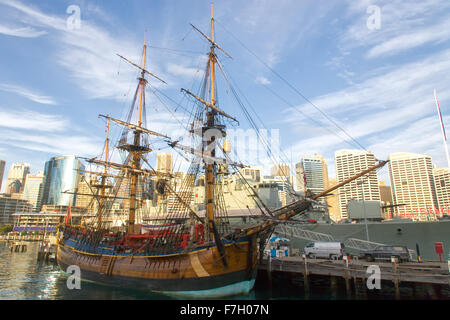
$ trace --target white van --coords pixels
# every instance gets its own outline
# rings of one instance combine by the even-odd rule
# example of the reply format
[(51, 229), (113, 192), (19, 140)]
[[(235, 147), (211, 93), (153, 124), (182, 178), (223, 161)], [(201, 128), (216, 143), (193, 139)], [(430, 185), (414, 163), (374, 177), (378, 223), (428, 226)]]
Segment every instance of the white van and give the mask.
[(344, 254), (344, 244), (339, 242), (311, 242), (306, 245), (304, 249), (305, 254), (310, 258), (318, 258), (337, 259), (341, 259)]

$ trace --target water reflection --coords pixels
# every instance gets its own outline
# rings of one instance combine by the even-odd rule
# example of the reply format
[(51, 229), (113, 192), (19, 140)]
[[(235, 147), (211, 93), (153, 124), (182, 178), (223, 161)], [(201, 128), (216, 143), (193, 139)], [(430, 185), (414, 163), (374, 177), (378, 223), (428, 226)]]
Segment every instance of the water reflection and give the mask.
[[(170, 296), (127, 288), (115, 287), (87, 281), (82, 281), (80, 290), (75, 289), (71, 290), (67, 288), (67, 281), (68, 275), (60, 270), (58, 266), (53, 264), (37, 263), (38, 243), (28, 243), (28, 252), (18, 253), (10, 253), (8, 244), (0, 241), (0, 300), (135, 300), (158, 300), (177, 299)], [(258, 273), (255, 289), (251, 291), (249, 295), (230, 297), (230, 300), (335, 300), (365, 300), (396, 299), (395, 292), (393, 284), (387, 282), (382, 284), (382, 291), (367, 291), (363, 283), (353, 284), (349, 293), (348, 293), (343, 279), (335, 279), (320, 277), (310, 277), (306, 284), (301, 274), (291, 275), (275, 272), (269, 280), (266, 271)], [(446, 287), (441, 288), (438, 296), (434, 296), (429, 286), (414, 286), (404, 283), (400, 289), (400, 299), (450, 299), (450, 290)]]

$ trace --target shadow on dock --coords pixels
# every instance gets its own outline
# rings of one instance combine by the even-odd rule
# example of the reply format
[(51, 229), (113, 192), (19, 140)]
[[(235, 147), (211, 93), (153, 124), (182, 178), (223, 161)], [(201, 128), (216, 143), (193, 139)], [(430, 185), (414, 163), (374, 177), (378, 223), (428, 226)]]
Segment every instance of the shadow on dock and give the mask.
[[(306, 261), (300, 257), (285, 257), (274, 259), (264, 259), (259, 268), (256, 286), (260, 288), (267, 288), (267, 296), (282, 296), (288, 299), (319, 300), (381, 300), (385, 299), (396, 300), (450, 300), (450, 290), (449, 286), (450, 276), (446, 263), (433, 262), (417, 263), (369, 263), (361, 261), (353, 261), (347, 265), (344, 261), (334, 261), (318, 259), (306, 259)], [(367, 271), (370, 266), (375, 266), (379, 268), (379, 285), (374, 287), (373, 273)]]

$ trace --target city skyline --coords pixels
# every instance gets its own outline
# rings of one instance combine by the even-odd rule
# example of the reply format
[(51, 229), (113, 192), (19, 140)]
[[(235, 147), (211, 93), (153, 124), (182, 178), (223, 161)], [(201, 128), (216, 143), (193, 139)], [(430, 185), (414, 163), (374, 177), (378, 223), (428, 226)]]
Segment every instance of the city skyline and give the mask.
[[(335, 221), (349, 218), (347, 208), (351, 201), (377, 201), (382, 205), (395, 204), (394, 212), (396, 216), (406, 216), (428, 214), (450, 210), (450, 168), (433, 168), (431, 156), (401, 152), (390, 154), (388, 163), (390, 186), (380, 179), (375, 171), (339, 189), (327, 198), (329, 216)], [(321, 155), (305, 156), (295, 165), (296, 177), (286, 174), (290, 165), (282, 164), (271, 167), (271, 175), (261, 175), (261, 168), (257, 166), (241, 168), (241, 173), (229, 176), (228, 180), (233, 183), (242, 184), (241, 177), (245, 178), (252, 184), (257, 184), (258, 193), (274, 208), (277, 201), (284, 205), (291, 201), (288, 184), (296, 181), (295, 189), (300, 196), (304, 192), (303, 179), (306, 179), (307, 189), (314, 193), (318, 193), (374, 165), (376, 161), (373, 153), (355, 149), (343, 149), (335, 152), (335, 158), (337, 177), (331, 177), (327, 174), (329, 166)], [(35, 212), (59, 206), (67, 208), (70, 204), (76, 209), (95, 210), (89, 195), (95, 193), (86, 183), (89, 178), (75, 171), (83, 170), (84, 166), (74, 155), (68, 156), (53, 157), (46, 162), (45, 171), (40, 170), (37, 175), (32, 173), (27, 163), (13, 164), (8, 177), (21, 178), (26, 171), (26, 178), (23, 191), (11, 193), (1, 194), (3, 201), (9, 205), (25, 205)], [(157, 170), (163, 172), (172, 172), (172, 155), (162, 152), (157, 154), (158, 163)], [(196, 204), (202, 203), (204, 184), (199, 183), (191, 195)], [(234, 204), (247, 203), (247, 207), (253, 203), (244, 194), (241, 200), (229, 206), (231, 210), (242, 209), (239, 205), (235, 208)], [(126, 178), (121, 184), (119, 192), (121, 197), (126, 197), (129, 182)], [(181, 186), (185, 173), (176, 171), (174, 175), (175, 186)], [(155, 206), (154, 187), (150, 186), (145, 197), (150, 196), (151, 206)], [(120, 210), (124, 204), (117, 203), (110, 209), (114, 211)], [(79, 197), (64, 193), (69, 190), (81, 193)], [(147, 191), (143, 189), (137, 192), (140, 198)], [(241, 186), (236, 185), (235, 190), (243, 190)], [(277, 190), (276, 195), (267, 187)], [(386, 185), (389, 190), (381, 191)], [(170, 204), (176, 199), (172, 197)]]
[[(297, 190), (300, 186), (298, 181), (299, 177), (297, 170), (299, 170), (298, 166), (304, 158), (308, 159), (317, 157), (324, 161), (328, 175), (327, 176), (328, 179), (335, 179), (336, 177), (334, 168), (335, 164), (335, 158), (333, 158), (330, 165), (323, 156), (318, 154), (312, 156), (304, 154), (299, 160), (299, 161), (292, 164), (284, 164), (282, 163), (264, 168), (257, 165), (249, 165), (248, 168), (256, 167), (260, 170), (262, 175), (269, 176), (269, 175), (274, 176), (274, 170), (278, 170), (276, 176), (283, 176), (289, 173), (291, 179), (291, 183)], [(156, 153), (156, 164), (155, 169), (160, 170), (167, 171), (166, 167), (170, 167), (169, 171), (173, 170), (174, 165), (173, 154), (164, 152), (162, 153)], [(379, 179), (378, 180), (390, 186), (391, 182), (390, 178), (388, 174), (386, 176), (382, 175), (378, 172)], [(40, 168), (29, 168), (29, 174), (38, 174), (45, 169), (45, 164)], [(7, 175), (5, 175), (0, 193), (5, 193), (6, 189), (5, 187), (7, 180)], [(6, 162), (4, 170), (7, 174), (12, 165), (24, 164), (23, 162), (19, 163), (14, 163), (9, 166)], [(76, 155), (58, 155), (51, 158), (74, 156), (76, 157)], [(357, 149), (341, 149), (344, 150), (371, 152), (368, 151)], [(432, 169), (445, 169), (447, 168), (435, 167)], [(50, 158), (49, 157), (44, 163), (48, 162)], [(425, 154), (419, 154), (423, 156), (429, 156)], [(392, 154), (401, 153), (403, 152), (395, 152)], [(285, 169), (278, 169), (281, 167), (285, 167)], [(330, 170), (334, 175), (329, 174)]]
[[(257, 110), (268, 129), (279, 129), (282, 155), (296, 164), (302, 155), (317, 153), (324, 156), (331, 169), (330, 176), (334, 176), (334, 151), (356, 144), (288, 86), (283, 79), (299, 91), (343, 128), (367, 150), (371, 150), (379, 160), (395, 152), (410, 152), (431, 155), (437, 168), (443, 167), (446, 161), (433, 93), (436, 87), (445, 126), (449, 119), (450, 95), (444, 85), (450, 81), (450, 53), (447, 30), (450, 14), (448, 1), (433, 0), (425, 4), (420, 1), (378, 1), (375, 5), (380, 9), (381, 24), (371, 29), (369, 22), (371, 2), (342, 1), (337, 3), (289, 1), (258, 6), (256, 1), (216, 3), (217, 40), (234, 58), (229, 60), (222, 58), (223, 62)], [(29, 160), (32, 168), (41, 168), (50, 157), (62, 155), (92, 156), (101, 152), (104, 141), (104, 122), (96, 119), (99, 113), (110, 114), (119, 118), (124, 105), (130, 104), (129, 85), (136, 77), (136, 71), (119, 60), (116, 52), (138, 62), (142, 46), (144, 30), (149, 32), (149, 69), (167, 81), (170, 85), (157, 87), (176, 100), (180, 99), (179, 88), (191, 83), (203, 63), (207, 45), (191, 30), (190, 22), (207, 32), (210, 1), (190, 4), (159, 2), (126, 5), (101, 1), (88, 4), (82, 1), (39, 2), (0, 0), (1, 15), (0, 35), (5, 49), (0, 56), (7, 64), (0, 66), (0, 133), (4, 138), (0, 143), (0, 159), (7, 161), (7, 166)], [(153, 98), (152, 113), (148, 117), (151, 129), (174, 132), (184, 118), (180, 115), (175, 119)], [(79, 7), (81, 20), (80, 29), (68, 30), (67, 20), (74, 14)], [(226, 111), (240, 116), (238, 108), (226, 103)], [(380, 173), (383, 181), (388, 181), (387, 169), (383, 168)], [(246, 50), (255, 51), (266, 66)], [(222, 99), (228, 103), (227, 97), (222, 90)], [(18, 77), (26, 69), (27, 77)], [(284, 98), (279, 100), (272, 91)], [(259, 160), (267, 165), (267, 159)], [(420, 16), (421, 24), (415, 23)]]

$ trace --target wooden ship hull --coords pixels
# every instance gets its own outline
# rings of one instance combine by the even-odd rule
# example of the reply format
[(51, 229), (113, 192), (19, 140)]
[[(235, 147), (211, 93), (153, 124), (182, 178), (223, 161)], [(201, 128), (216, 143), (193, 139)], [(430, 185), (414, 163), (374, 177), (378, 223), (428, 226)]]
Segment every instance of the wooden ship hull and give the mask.
[(162, 293), (175, 296), (185, 297), (210, 298), (234, 295), (248, 294), (253, 287), (256, 275), (258, 262), (258, 247), (255, 237), (243, 237), (230, 243), (224, 242), (225, 258), (228, 265), (225, 266), (216, 245), (212, 244), (182, 253), (154, 255), (117, 253), (112, 248), (102, 247), (81, 250), (77, 249), (77, 241), (71, 238), (62, 241), (58, 244), (57, 257), (58, 264), (62, 270), (66, 270), (69, 265), (77, 265), (80, 269), (82, 279), (135, 289), (139, 289)]

